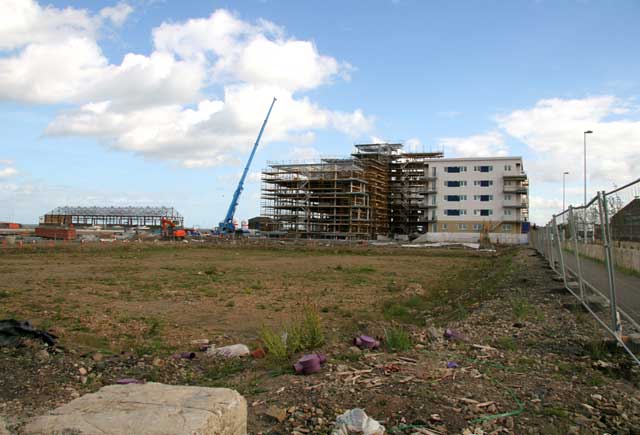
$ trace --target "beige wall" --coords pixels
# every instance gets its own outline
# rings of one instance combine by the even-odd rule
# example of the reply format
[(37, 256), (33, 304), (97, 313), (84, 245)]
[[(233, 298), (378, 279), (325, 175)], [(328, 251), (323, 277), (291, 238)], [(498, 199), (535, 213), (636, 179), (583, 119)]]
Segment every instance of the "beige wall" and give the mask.
[[(440, 220), (435, 223), (437, 226), (435, 230), (433, 228), (433, 224), (430, 228), (430, 231), (435, 232), (448, 232), (452, 233), (461, 232), (480, 232), (480, 229), (474, 229), (474, 224), (483, 225), (489, 232), (516, 233), (521, 233), (521, 223), (510, 223), (511, 227), (511, 230), (504, 230), (502, 226), (503, 224), (498, 221), (482, 221), (478, 220), (474, 221), (464, 220), (448, 220), (446, 221)], [(457, 226), (460, 224), (466, 225), (466, 229), (461, 229)], [(447, 228), (443, 228), (443, 224), (447, 224)]]
[[(640, 272), (640, 243), (628, 242), (612, 242), (612, 252), (615, 264), (624, 268)], [(602, 261), (605, 259), (603, 246), (602, 244), (582, 243), (578, 243), (578, 250), (581, 255)], [(563, 242), (563, 248), (573, 251), (574, 247), (574, 243), (570, 241)]]

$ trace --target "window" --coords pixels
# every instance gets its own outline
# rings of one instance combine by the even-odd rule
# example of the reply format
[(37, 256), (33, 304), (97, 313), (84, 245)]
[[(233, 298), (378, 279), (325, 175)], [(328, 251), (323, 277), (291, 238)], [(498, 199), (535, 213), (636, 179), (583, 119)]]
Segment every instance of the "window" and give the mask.
[(468, 182), (464, 181), (444, 181), (445, 188), (446, 187), (459, 187), (466, 186)]
[(493, 210), (491, 209), (478, 209), (474, 210), (474, 215), (486, 216), (490, 216), (493, 215)]
[(510, 194), (506, 194), (505, 193), (504, 198), (506, 201), (510, 201), (512, 199), (512, 195)]
[(453, 201), (457, 202), (466, 200), (468, 196), (464, 195), (445, 195), (444, 197), (445, 201)]
[(489, 172), (493, 171), (493, 166), (489, 166), (486, 165), (482, 166), (474, 166), (474, 171), (477, 172)]
[(512, 229), (512, 225), (510, 224), (502, 224), (502, 231), (505, 232), (510, 232)]
[(450, 216), (457, 216), (466, 215), (467, 213), (468, 212), (464, 209), (445, 209), (444, 212), (445, 215)]
[(473, 230), (476, 231), (481, 231), (482, 229), (482, 224), (473, 224)]
[(493, 200), (493, 195), (474, 195), (474, 200), (478, 201), (482, 201), (484, 202)]
[(450, 173), (456, 173), (465, 172), (467, 171), (467, 167), (465, 166), (448, 166), (444, 168), (444, 171)]
[(432, 170), (432, 176), (435, 177), (436, 175), (436, 167), (433, 167)]
[(431, 196), (432, 200), (432, 205), (436, 205), (436, 196), (434, 195)]
[(504, 215), (509, 216), (513, 213), (512, 212), (510, 209), (505, 209), (504, 214)]
[(445, 223), (442, 224), (442, 229), (443, 231), (448, 229), (448, 225)]
[(475, 186), (486, 187), (488, 187), (493, 185), (493, 181), (491, 180), (475, 180), (474, 183)]
[(458, 229), (461, 230), (465, 230), (467, 229), (467, 225), (463, 223), (461, 223), (457, 225)]
[(504, 170), (507, 171), (511, 171), (512, 169), (511, 165), (504, 165)]

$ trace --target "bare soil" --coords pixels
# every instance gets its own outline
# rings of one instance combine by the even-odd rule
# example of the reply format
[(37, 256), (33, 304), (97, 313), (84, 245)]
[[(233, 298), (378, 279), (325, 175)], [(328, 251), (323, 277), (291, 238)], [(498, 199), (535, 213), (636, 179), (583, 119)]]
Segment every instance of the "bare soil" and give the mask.
[[(26, 419), (125, 377), (176, 384), (231, 387), (239, 390), (249, 401), (249, 430), (251, 434), (328, 433), (337, 414), (358, 406), (385, 425), (390, 433), (411, 434), (424, 428), (447, 434), (466, 433), (634, 433), (640, 425), (640, 400), (637, 368), (613, 346), (606, 346), (604, 333), (588, 314), (566, 308), (575, 302), (570, 295), (559, 290), (543, 260), (527, 249), (501, 249), (497, 254), (452, 250), (388, 249), (363, 246), (292, 246), (284, 243), (255, 246), (250, 244), (192, 245), (168, 244), (93, 245), (0, 250), (0, 318), (30, 319), (37, 327), (55, 332), (61, 338), (54, 349), (30, 341), (17, 348), (0, 348), (0, 412), (17, 432)], [(330, 359), (319, 374), (296, 377), (289, 365), (262, 359), (217, 360), (198, 352), (194, 360), (172, 359), (173, 352), (198, 350), (190, 341), (205, 338), (218, 345), (244, 343), (253, 349), (260, 346), (259, 333), (264, 326), (279, 330), (311, 305), (321, 317), (326, 343), (320, 348)], [(385, 327), (404, 329), (412, 339), (411, 349), (401, 353), (384, 349), (360, 352), (350, 349), (350, 338), (360, 333), (383, 337)], [(462, 342), (442, 339), (443, 327), (455, 329), (466, 338)], [(285, 414), (282, 422), (268, 414)], [(447, 362), (457, 362), (458, 368), (447, 368)]]

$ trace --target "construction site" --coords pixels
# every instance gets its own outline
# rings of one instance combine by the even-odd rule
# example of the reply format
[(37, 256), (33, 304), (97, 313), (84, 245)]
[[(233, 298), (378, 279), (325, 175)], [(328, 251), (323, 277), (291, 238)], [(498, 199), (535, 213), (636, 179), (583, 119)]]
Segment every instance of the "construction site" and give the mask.
[(402, 153), (402, 144), (358, 144), (351, 158), (337, 159), (321, 159), (318, 163), (298, 164), (283, 164), (271, 163), (262, 175), (262, 214), (276, 221), (276, 229), (296, 238), (339, 239), (374, 239), (379, 235), (420, 233), (426, 230), (429, 216), (424, 211), (428, 207), (427, 196), (436, 191), (435, 186), (429, 184), (429, 160), (443, 157), (443, 153)]

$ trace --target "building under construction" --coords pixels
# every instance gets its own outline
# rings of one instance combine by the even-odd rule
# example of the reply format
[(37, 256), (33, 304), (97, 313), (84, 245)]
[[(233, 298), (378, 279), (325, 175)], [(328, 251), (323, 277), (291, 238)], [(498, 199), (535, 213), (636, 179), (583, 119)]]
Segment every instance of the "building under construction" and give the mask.
[(262, 214), (273, 219), (276, 229), (290, 236), (304, 238), (365, 239), (392, 233), (408, 234), (426, 229), (426, 215), (422, 212), (429, 186), (425, 182), (429, 175), (424, 160), (442, 157), (443, 153), (402, 153), (402, 144), (385, 144), (356, 144), (356, 151), (348, 159), (323, 159), (315, 163), (297, 164), (273, 163), (262, 173)]
[(322, 239), (374, 239), (381, 236), (422, 234), (428, 232), (479, 232), (484, 230), (519, 233), (529, 226), (524, 224), (528, 215), (528, 182), (520, 157), (457, 158), (446, 159), (442, 152), (416, 153), (404, 153), (402, 144), (357, 144), (350, 158), (325, 158), (313, 163), (272, 163), (262, 172), (262, 216), (271, 219), (275, 232), (292, 237)]
[(183, 226), (184, 218), (173, 207), (137, 207), (133, 206), (121, 207), (72, 207), (67, 206), (56, 208), (40, 218), (40, 224), (45, 225), (87, 227), (92, 226), (111, 227), (116, 226), (125, 228), (145, 226), (152, 228), (160, 228), (162, 219), (169, 219), (179, 227)]

